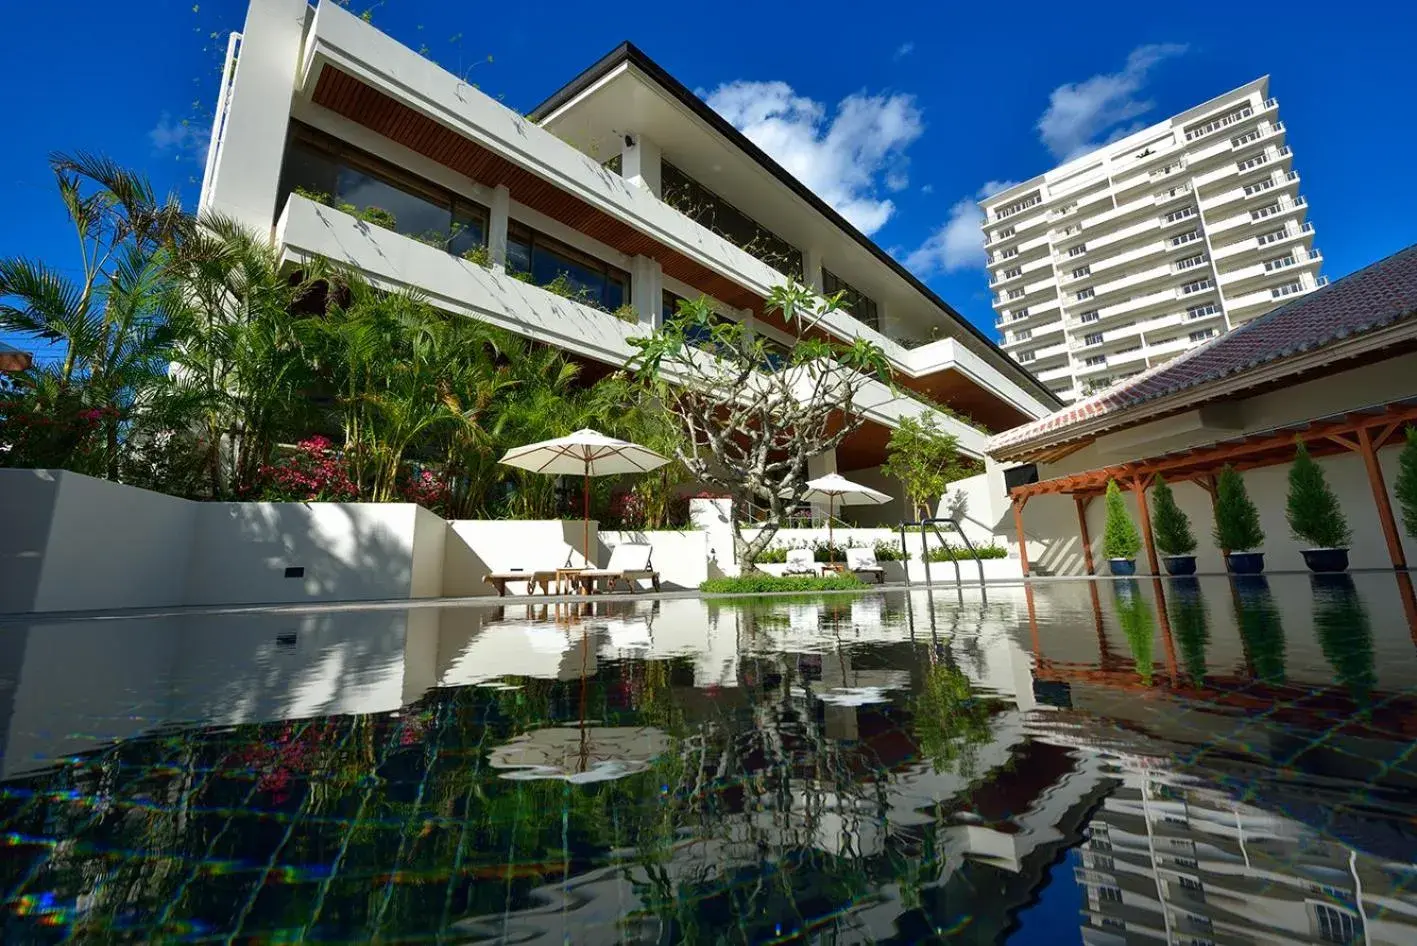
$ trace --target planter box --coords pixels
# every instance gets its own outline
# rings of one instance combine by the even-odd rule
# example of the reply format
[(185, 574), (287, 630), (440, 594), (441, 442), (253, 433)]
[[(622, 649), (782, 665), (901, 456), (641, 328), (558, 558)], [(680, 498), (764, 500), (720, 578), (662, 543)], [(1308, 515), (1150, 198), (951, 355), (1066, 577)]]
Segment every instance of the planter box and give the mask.
[(1196, 559), (1194, 555), (1179, 555), (1175, 556), (1163, 556), (1164, 566), (1168, 574), (1174, 576), (1187, 576), (1194, 575), (1196, 571)]
[(1136, 564), (1134, 559), (1108, 559), (1108, 564), (1110, 573), (1115, 576), (1132, 576), (1136, 574)]
[(1263, 573), (1264, 568), (1264, 552), (1233, 552), (1226, 556), (1227, 568), (1231, 573), (1241, 575), (1251, 575)]
[(1344, 572), (1349, 568), (1349, 550), (1345, 548), (1315, 548), (1300, 550), (1306, 564), (1311, 571), (1317, 573), (1327, 573)]

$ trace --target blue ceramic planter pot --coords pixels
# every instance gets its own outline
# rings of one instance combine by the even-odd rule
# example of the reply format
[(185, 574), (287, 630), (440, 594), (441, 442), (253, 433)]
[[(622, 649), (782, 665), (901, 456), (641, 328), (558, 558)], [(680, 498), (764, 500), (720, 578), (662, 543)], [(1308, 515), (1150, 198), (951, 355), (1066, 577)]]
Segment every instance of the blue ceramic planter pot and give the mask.
[(1194, 555), (1177, 555), (1163, 557), (1164, 566), (1168, 574), (1174, 576), (1187, 576), (1194, 575), (1196, 571), (1196, 559)]
[(1316, 548), (1300, 550), (1310, 571), (1317, 573), (1330, 573), (1346, 571), (1349, 565), (1348, 548)]
[(1264, 554), (1260, 552), (1232, 552), (1226, 557), (1227, 567), (1231, 573), (1239, 575), (1252, 575), (1262, 573), (1264, 568)]
[(1129, 559), (1108, 559), (1110, 573), (1114, 576), (1133, 576), (1136, 572), (1136, 567), (1135, 560)]

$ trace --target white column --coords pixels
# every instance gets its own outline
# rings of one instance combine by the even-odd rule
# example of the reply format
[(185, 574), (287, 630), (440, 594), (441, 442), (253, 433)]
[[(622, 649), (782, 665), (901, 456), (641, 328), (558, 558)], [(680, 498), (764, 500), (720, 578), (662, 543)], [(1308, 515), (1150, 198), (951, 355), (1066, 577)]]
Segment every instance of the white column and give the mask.
[(823, 269), (822, 255), (819, 250), (812, 248), (803, 248), (802, 253), (803, 257), (804, 283), (807, 287), (819, 293), (823, 293), (822, 267)]
[(660, 326), (662, 319), (662, 268), (657, 260), (644, 256), (634, 256), (631, 261), (631, 303), (636, 310), (640, 324), (652, 330)]
[[(836, 453), (834, 449), (809, 458), (808, 463), (808, 479), (815, 479), (837, 471), (837, 462)], [(829, 513), (829, 502), (812, 502), (812, 517), (814, 522), (825, 523)]]
[(250, 0), (227, 102), (225, 120), (220, 122), (220, 140), (211, 143), (218, 151), (204, 187), (211, 208), (259, 232), (270, 232), (281, 209), (275, 206), (307, 13), (306, 0)]
[(510, 200), (510, 190), (505, 184), (499, 184), (494, 188), (489, 214), (488, 248), (493, 271), (504, 272), (506, 267)]
[(625, 134), (622, 152), (622, 178), (647, 190), (657, 197), (661, 197), (661, 153), (657, 144), (642, 135), (636, 134)]

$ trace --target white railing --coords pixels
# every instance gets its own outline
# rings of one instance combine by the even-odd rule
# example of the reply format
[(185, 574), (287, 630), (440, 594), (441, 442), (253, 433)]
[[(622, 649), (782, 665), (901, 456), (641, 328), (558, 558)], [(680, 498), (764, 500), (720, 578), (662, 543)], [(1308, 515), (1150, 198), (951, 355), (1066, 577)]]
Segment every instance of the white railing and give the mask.
[(1249, 117), (1253, 114), (1253, 110), (1250, 106), (1246, 105), (1225, 115), (1212, 120), (1185, 133), (1185, 140), (1190, 141), (1199, 138)]
[(222, 70), (217, 102), (207, 152), (203, 181), (198, 204), (199, 211), (208, 209), (215, 187), (217, 170), (224, 141), (225, 124), (230, 104), (235, 67), (243, 34), (232, 32), (229, 37), (225, 59)]

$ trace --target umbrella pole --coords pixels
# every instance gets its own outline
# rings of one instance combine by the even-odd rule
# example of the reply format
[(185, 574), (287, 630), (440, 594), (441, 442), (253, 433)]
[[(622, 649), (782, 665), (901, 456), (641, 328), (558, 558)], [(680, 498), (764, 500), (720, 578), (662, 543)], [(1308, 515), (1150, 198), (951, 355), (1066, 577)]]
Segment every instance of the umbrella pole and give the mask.
[(829, 494), (829, 512), (828, 517), (829, 539), (829, 563), (834, 563), (834, 545), (833, 541), (834, 511), (834, 494)]
[(589, 488), (589, 460), (585, 464), (583, 495), (583, 554), (587, 569), (591, 567), (589, 555), (589, 508), (590, 499)]

